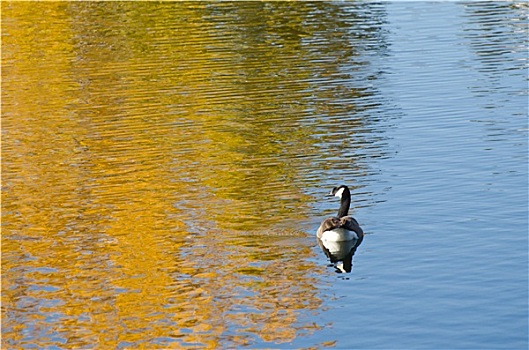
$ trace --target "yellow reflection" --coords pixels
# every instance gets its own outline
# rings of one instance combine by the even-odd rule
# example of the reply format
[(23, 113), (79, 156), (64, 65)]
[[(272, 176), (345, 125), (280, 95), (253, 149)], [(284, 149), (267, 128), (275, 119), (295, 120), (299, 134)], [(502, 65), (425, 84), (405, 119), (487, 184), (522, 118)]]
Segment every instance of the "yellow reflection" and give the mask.
[[(298, 185), (308, 161), (315, 151), (314, 123), (302, 119), (303, 99), (309, 95), (311, 71), (298, 67), (308, 55), (302, 43), (316, 28), (304, 28), (304, 21), (311, 13), (310, 5), (276, 4), (288, 11), (291, 20), (286, 24), (282, 14), (263, 3), (240, 5), (198, 3), (58, 2), (2, 2), (2, 60), (3, 202), (2, 262), (3, 346), (17, 348), (29, 343), (42, 347), (52, 346), (114, 348), (221, 347), (253, 344), (256, 339), (273, 344), (293, 341), (301, 329), (313, 331), (319, 327), (299, 319), (302, 312), (319, 308), (321, 302), (310, 274), (315, 267), (305, 259), (313, 253), (304, 231), (311, 200)], [(290, 225), (296, 227), (282, 236), (272, 234)], [(231, 19), (242, 26), (228, 25)]]

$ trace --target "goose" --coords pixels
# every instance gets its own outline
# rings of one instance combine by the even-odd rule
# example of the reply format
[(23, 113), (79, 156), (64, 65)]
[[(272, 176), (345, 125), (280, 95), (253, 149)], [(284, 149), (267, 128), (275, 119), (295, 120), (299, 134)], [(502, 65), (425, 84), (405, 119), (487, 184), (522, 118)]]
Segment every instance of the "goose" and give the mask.
[(337, 217), (331, 217), (324, 220), (321, 224), (317, 232), (317, 238), (323, 241), (338, 242), (353, 240), (358, 240), (357, 246), (361, 243), (364, 235), (363, 231), (356, 220), (352, 217), (348, 215), (351, 199), (350, 191), (348, 187), (344, 185), (338, 187), (334, 187), (328, 195), (340, 198), (341, 202)]

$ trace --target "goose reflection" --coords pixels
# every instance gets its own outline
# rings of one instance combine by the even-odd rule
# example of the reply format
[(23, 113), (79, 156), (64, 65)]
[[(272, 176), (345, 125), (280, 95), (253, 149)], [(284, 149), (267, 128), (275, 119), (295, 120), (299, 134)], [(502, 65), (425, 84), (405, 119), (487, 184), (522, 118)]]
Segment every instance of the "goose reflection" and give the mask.
[(318, 244), (335, 268), (337, 273), (350, 273), (352, 270), (352, 260), (357, 248), (361, 243), (363, 239), (356, 239), (345, 241), (341, 241), (337, 242), (333, 241), (322, 240), (317, 237)]

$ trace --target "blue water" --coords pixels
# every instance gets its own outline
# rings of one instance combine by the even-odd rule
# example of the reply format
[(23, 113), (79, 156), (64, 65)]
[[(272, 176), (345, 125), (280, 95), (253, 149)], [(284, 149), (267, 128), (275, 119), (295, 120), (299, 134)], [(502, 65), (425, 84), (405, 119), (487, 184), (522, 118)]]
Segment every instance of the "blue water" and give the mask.
[[(519, 49), (526, 45), (527, 7), (522, 7), (524, 22), (511, 21), (515, 7), (492, 3), (414, 3), (385, 3), (387, 40), (390, 44), (387, 54), (373, 64), (385, 73), (375, 86), (381, 95), (388, 97), (393, 109), (385, 113), (388, 118), (384, 136), (388, 151), (392, 156), (376, 162), (377, 181), (367, 186), (368, 191), (379, 194), (380, 202), (367, 208), (358, 208), (355, 213), (368, 234), (354, 258), (354, 269), (350, 279), (344, 280), (331, 275), (321, 279), (325, 310), (317, 323), (329, 325), (315, 335), (318, 339), (337, 339), (337, 348), (526, 349), (528, 339), (527, 174), (527, 52)], [(308, 344), (302, 338), (295, 346)]]
[[(528, 5), (524, 2), (394, 2), (209, 3), (75, 2), (38, 4), (3, 3), (2, 164), (2, 348), (160, 348), (183, 347), (390, 349), (528, 349)], [(337, 211), (339, 203), (324, 196), (338, 184), (348, 184), (352, 193), (352, 213), (367, 234), (354, 255), (352, 273), (338, 273), (317, 244), (315, 234), (321, 220)], [(28, 20), (34, 8), (49, 10), (48, 23)]]

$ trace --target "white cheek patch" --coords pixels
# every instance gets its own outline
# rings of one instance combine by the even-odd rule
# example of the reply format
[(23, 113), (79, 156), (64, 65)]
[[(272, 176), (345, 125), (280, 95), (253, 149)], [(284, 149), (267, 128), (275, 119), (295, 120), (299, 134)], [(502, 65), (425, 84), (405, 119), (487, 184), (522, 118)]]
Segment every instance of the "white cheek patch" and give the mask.
[(341, 198), (344, 190), (344, 188), (340, 188), (335, 194), (336, 197)]

